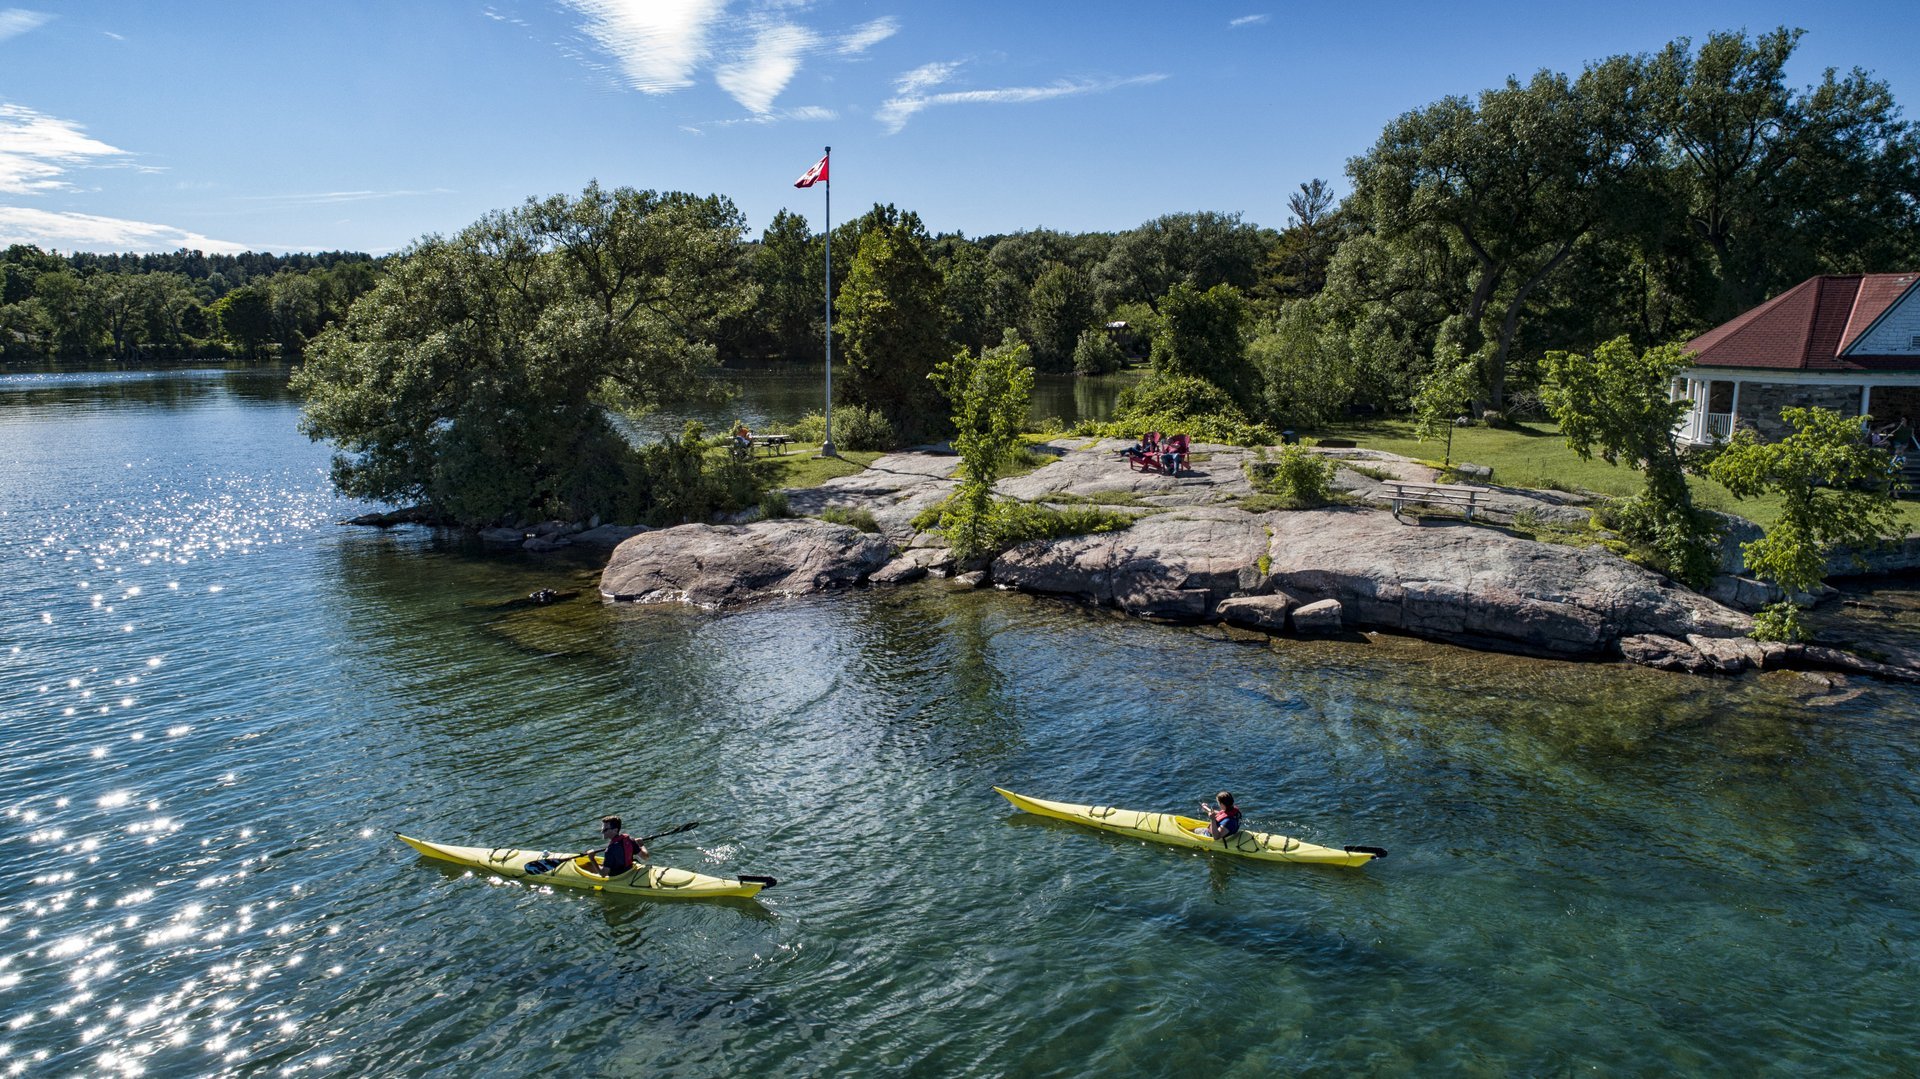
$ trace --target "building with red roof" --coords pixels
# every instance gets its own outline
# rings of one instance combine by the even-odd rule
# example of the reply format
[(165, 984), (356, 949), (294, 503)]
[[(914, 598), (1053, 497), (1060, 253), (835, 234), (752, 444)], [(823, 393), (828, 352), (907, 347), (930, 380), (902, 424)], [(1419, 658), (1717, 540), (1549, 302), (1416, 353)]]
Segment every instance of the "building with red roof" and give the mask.
[(1787, 407), (1819, 406), (1848, 415), (1871, 415), (1877, 424), (1920, 423), (1920, 272), (1818, 276), (1808, 280), (1687, 343), (1694, 363), (1676, 379), (1673, 396), (1693, 402), (1679, 433), (1684, 443), (1709, 444), (1726, 439), (1736, 425), (1753, 428), (1761, 438), (1778, 438), (1790, 430), (1779, 415)]

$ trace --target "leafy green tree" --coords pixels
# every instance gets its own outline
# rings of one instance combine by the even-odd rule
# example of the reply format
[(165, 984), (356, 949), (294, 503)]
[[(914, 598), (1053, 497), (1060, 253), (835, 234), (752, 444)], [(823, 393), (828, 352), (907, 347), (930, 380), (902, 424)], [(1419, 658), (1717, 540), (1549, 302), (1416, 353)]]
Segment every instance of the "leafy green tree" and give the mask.
[(1091, 286), (1084, 274), (1066, 265), (1054, 262), (1044, 270), (1031, 290), (1027, 307), (1026, 329), (1036, 369), (1049, 372), (1063, 372), (1072, 369), (1074, 350), (1081, 333), (1096, 317)]
[(942, 360), (945, 346), (939, 277), (923, 253), (920, 242), (909, 226), (881, 224), (867, 230), (836, 302), (837, 324), (847, 340), (845, 388), (849, 401), (879, 409), (900, 437), (911, 441), (931, 435), (945, 426), (944, 403), (929, 376)]
[(40, 273), (34, 280), (34, 297), (38, 302), (45, 324), (45, 334), (51, 355), (66, 357), (87, 357), (100, 355), (107, 340), (106, 319), (96, 293), (80, 275), (69, 269)]
[(1089, 376), (1112, 373), (1124, 367), (1125, 357), (1119, 346), (1103, 328), (1091, 327), (1081, 332), (1076, 342), (1073, 355), (1073, 370), (1076, 375)]
[(952, 347), (974, 350), (986, 347), (990, 330), (990, 286), (991, 266), (984, 251), (977, 245), (957, 236), (943, 236), (935, 241), (936, 251), (935, 261), (941, 275), (949, 343)]
[(1349, 166), (1357, 194), (1383, 238), (1409, 237), (1430, 243), (1437, 233), (1472, 256), (1471, 292), (1457, 299), (1455, 344), (1482, 361), (1490, 400), (1496, 410), (1504, 404), (1508, 358), (1531, 296), (1606, 219), (1615, 203), (1626, 200), (1642, 159), (1634, 150), (1646, 142), (1634, 103), (1638, 83), (1633, 62), (1620, 57), (1591, 67), (1577, 80), (1543, 70), (1524, 86), (1511, 78), (1503, 88), (1481, 92), (1476, 102), (1453, 96), (1392, 121), (1372, 151)]
[(1338, 243), (1339, 218), (1332, 189), (1325, 179), (1316, 178), (1302, 184), (1288, 197), (1289, 215), (1288, 224), (1268, 251), (1258, 290), (1260, 295), (1272, 301), (1315, 297), (1325, 286), (1328, 267)]
[(1673, 379), (1689, 362), (1687, 353), (1676, 343), (1638, 351), (1625, 336), (1607, 342), (1588, 355), (1550, 351), (1544, 361), (1549, 376), (1542, 397), (1570, 446), (1585, 460), (1597, 454), (1610, 465), (1624, 462), (1645, 474), (1646, 487), (1620, 510), (1618, 524), (1622, 535), (1650, 546), (1667, 572), (1692, 588), (1703, 588), (1717, 570), (1719, 527), (1693, 504), (1673, 433), (1690, 403), (1669, 398)]
[(1206, 212), (1167, 214), (1116, 237), (1093, 275), (1099, 305), (1106, 310), (1131, 302), (1148, 303), (1157, 307), (1175, 285), (1183, 283), (1203, 292), (1224, 284), (1243, 291), (1255, 286), (1270, 243), (1270, 234), (1242, 220), (1241, 215)]
[(1153, 344), (1152, 364), (1156, 373), (1166, 376), (1190, 376), (1205, 379), (1222, 389), (1243, 409), (1258, 397), (1258, 377), (1247, 357), (1246, 323), (1249, 311), (1239, 291), (1228, 285), (1217, 285), (1204, 291), (1183, 282), (1174, 286), (1158, 304), (1162, 322)]
[(774, 356), (786, 360), (815, 363), (824, 362), (825, 270), (822, 238), (812, 234), (805, 219), (782, 208), (764, 231), (753, 259), (753, 275), (759, 286), (759, 313)]
[(1803, 31), (1783, 28), (1749, 39), (1744, 32), (1713, 33), (1694, 51), (1688, 38), (1676, 40), (1646, 63), (1646, 99), (1665, 143), (1670, 212), (1706, 247), (1713, 270), (1702, 314), (1708, 324), (1726, 319), (1813, 273), (1911, 265), (1920, 213), (1913, 194), (1920, 181), (1920, 151), (1911, 126), (1902, 120), (1889, 86), (1857, 68), (1842, 76), (1829, 67), (1818, 84), (1797, 94), (1788, 87), (1786, 67)]
[(992, 485), (1020, 447), (1020, 430), (1029, 408), (1034, 375), (1027, 347), (1013, 330), (1007, 330), (1000, 345), (976, 354), (963, 350), (936, 367), (930, 377), (952, 403), (953, 444), (960, 457), (961, 482), (943, 510), (939, 524), (955, 556), (963, 560), (988, 552), (994, 545)]
[(1263, 323), (1248, 348), (1249, 359), (1258, 373), (1261, 386), (1261, 411), (1275, 423), (1310, 428), (1333, 420), (1342, 415), (1356, 393), (1357, 381), (1351, 353), (1337, 336), (1325, 333), (1315, 304), (1309, 300), (1295, 300), (1283, 304), (1277, 316)]
[(293, 384), (305, 396), (304, 433), (334, 442), (333, 482), (347, 495), (389, 502), (427, 502), (461, 523), (556, 516), (572, 520), (640, 508), (619, 503), (645, 468), (608, 418), (605, 398), (643, 407), (695, 395), (716, 358), (711, 341), (717, 326), (751, 304), (754, 290), (742, 270), (743, 216), (725, 198), (588, 186), (578, 198), (562, 195), (489, 214), (451, 238), (424, 238), (398, 258), (343, 322), (315, 338)]
[(1427, 379), (1413, 402), (1416, 437), (1423, 442), (1444, 436), (1446, 443), (1442, 464), (1450, 465), (1451, 444), (1456, 420), (1468, 407), (1470, 400), (1480, 385), (1478, 367), (1470, 361), (1462, 361), (1455, 350), (1449, 355), (1436, 358), (1435, 370)]
[(1755, 637), (1796, 641), (1808, 636), (1793, 596), (1812, 591), (1822, 583), (1830, 556), (1841, 544), (1863, 549), (1898, 537), (1898, 517), (1889, 486), (1890, 459), (1886, 451), (1869, 446), (1862, 435), (1862, 421), (1822, 408), (1786, 408), (1781, 415), (1794, 431), (1778, 442), (1761, 443), (1748, 428), (1737, 431), (1708, 466), (1708, 473), (1739, 499), (1777, 493), (1785, 502), (1779, 518), (1759, 539), (1741, 545), (1748, 570), (1778, 585), (1788, 597), (1768, 607), (1756, 620)]
[(262, 354), (267, 343), (273, 340), (274, 323), (271, 291), (265, 284), (244, 286), (229, 292), (215, 303), (210, 310), (225, 337), (242, 356), (254, 358)]

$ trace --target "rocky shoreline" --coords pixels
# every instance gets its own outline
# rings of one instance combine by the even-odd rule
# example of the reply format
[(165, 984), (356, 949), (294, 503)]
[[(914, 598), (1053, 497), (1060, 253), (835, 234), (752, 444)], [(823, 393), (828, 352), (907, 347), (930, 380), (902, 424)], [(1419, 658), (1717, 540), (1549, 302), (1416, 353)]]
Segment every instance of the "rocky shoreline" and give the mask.
[[(1126, 530), (1024, 543), (981, 565), (955, 565), (939, 536), (915, 531), (912, 519), (952, 491), (958, 458), (929, 451), (889, 454), (857, 474), (787, 493), (793, 513), (814, 515), (832, 507), (872, 513), (877, 535), (808, 517), (649, 530), (628, 528), (513, 530), (494, 539), (540, 550), (572, 545), (614, 545), (599, 588), (607, 602), (683, 602), (714, 608), (861, 585), (890, 586), (932, 575), (964, 584), (1064, 596), (1150, 619), (1223, 623), (1274, 633), (1393, 632), (1470, 647), (1554, 658), (1625, 661), (1661, 669), (1707, 674), (1786, 668), (1854, 671), (1920, 682), (1920, 655), (1868, 657), (1834, 647), (1756, 642), (1748, 613), (1774, 596), (1765, 585), (1728, 573), (1701, 595), (1598, 547), (1538, 542), (1503, 527), (1517, 519), (1584, 530), (1590, 513), (1580, 496), (1493, 486), (1470, 523), (1448, 512), (1397, 515), (1390, 511), (1390, 480), (1433, 482), (1433, 469), (1404, 457), (1368, 450), (1322, 450), (1340, 463), (1335, 482), (1349, 503), (1312, 510), (1261, 510), (1243, 505), (1256, 494), (1245, 469), (1255, 450), (1197, 445), (1192, 469), (1178, 477), (1128, 470), (1113, 440), (1060, 439), (1046, 447), (1057, 459), (996, 486), (1001, 496), (1062, 506), (1095, 504), (1135, 516)], [(1876, 556), (1878, 570), (1898, 569), (1920, 556), (1920, 541)], [(1738, 570), (1737, 544), (1729, 543), (1729, 568)]]

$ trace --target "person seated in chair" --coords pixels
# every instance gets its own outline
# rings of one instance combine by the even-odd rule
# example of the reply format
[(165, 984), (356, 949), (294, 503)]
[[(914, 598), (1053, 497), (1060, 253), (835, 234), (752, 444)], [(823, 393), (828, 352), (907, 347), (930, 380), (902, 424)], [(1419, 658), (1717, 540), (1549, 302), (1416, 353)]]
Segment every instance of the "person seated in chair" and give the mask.
[(1138, 442), (1122, 451), (1123, 456), (1139, 461), (1150, 461), (1158, 451), (1158, 443), (1159, 435), (1155, 432), (1148, 432), (1143, 434)]
[(1163, 443), (1160, 455), (1164, 471), (1171, 476), (1176, 476), (1185, 467), (1189, 444), (1188, 437), (1184, 434), (1176, 434)]

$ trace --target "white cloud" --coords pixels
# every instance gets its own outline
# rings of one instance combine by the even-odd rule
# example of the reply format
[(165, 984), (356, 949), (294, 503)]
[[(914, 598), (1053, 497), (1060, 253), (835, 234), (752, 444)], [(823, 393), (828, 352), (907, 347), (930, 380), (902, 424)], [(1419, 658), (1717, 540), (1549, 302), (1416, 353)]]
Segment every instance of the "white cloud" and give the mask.
[(1261, 24), (1270, 20), (1270, 14), (1255, 14), (1238, 17), (1231, 20), (1229, 24), (1230, 28), (1238, 28), (1244, 26)]
[(442, 188), (410, 190), (406, 189), (381, 191), (365, 190), (300, 193), (277, 195), (243, 196), (239, 200), (250, 202), (264, 202), (288, 205), (322, 205), (365, 201), (403, 197), (450, 194), (452, 189)]
[(801, 106), (796, 108), (773, 110), (763, 114), (702, 122), (689, 125), (681, 125), (681, 129), (690, 133), (704, 135), (707, 128), (723, 128), (746, 124), (765, 124), (788, 121), (805, 122), (833, 121), (839, 117), (835, 110), (820, 106)]
[(16, 8), (0, 10), (0, 42), (31, 31), (51, 20), (53, 16), (46, 13)]
[(801, 54), (817, 43), (814, 32), (793, 24), (780, 24), (761, 27), (740, 61), (719, 68), (715, 75), (717, 84), (744, 107), (758, 115), (768, 114), (773, 102), (798, 71)]
[(1026, 103), (1064, 97), (1106, 92), (1128, 86), (1152, 84), (1167, 78), (1162, 73), (1123, 78), (1102, 80), (1062, 80), (1047, 86), (947, 92), (930, 95), (903, 95), (886, 101), (875, 114), (890, 134), (899, 132), (912, 116), (930, 107), (957, 104), (1003, 104)]
[(211, 239), (203, 235), (165, 225), (79, 213), (49, 211), (20, 207), (0, 206), (0, 245), (27, 244), (69, 251), (129, 252), (163, 252), (185, 248), (220, 254), (237, 254), (249, 249), (246, 245)]
[(564, 0), (588, 19), (582, 29), (599, 45), (615, 57), (629, 86), (639, 91), (658, 94), (692, 86), (693, 73), (709, 56), (708, 38), (713, 25), (724, 12), (725, 0)]
[(912, 96), (925, 89), (946, 82), (963, 65), (959, 60), (950, 62), (932, 62), (905, 73), (895, 80), (895, 93), (900, 96)]
[(125, 157), (127, 152), (86, 135), (76, 123), (44, 115), (27, 107), (0, 103), (0, 193), (19, 194), (57, 190), (72, 186), (59, 178), (71, 168), (81, 167), (99, 160)]
[(844, 37), (839, 44), (838, 52), (844, 55), (856, 55), (897, 33), (899, 28), (898, 21), (891, 17), (882, 17), (861, 25)]

